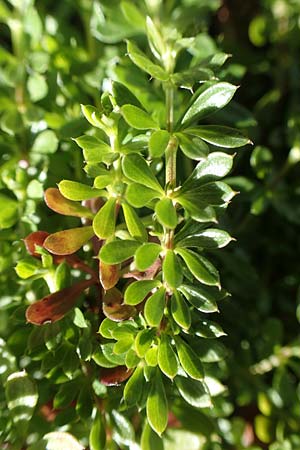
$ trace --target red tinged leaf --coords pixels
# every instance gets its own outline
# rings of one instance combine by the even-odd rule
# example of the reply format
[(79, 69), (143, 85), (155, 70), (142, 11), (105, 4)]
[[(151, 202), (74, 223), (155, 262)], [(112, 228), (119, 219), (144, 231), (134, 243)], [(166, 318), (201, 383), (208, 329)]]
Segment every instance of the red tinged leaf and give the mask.
[(91, 239), (94, 234), (93, 227), (91, 226), (87, 226), (60, 231), (49, 235), (46, 239), (44, 243), (44, 247), (50, 252), (56, 255), (68, 255), (74, 253), (82, 247), (85, 243)]
[(125, 366), (117, 366), (119, 367), (109, 368), (103, 368), (101, 371), (100, 379), (101, 383), (102, 383), (107, 386), (115, 386), (120, 384), (126, 380), (130, 377), (133, 371), (133, 369), (129, 369)]
[(124, 320), (128, 320), (136, 315), (136, 308), (130, 305), (123, 304), (123, 294), (116, 288), (112, 288), (106, 292), (103, 298), (103, 312), (105, 316), (112, 320), (116, 322), (120, 322)]
[(119, 265), (112, 265), (106, 264), (100, 260), (99, 263), (99, 276), (101, 284), (105, 290), (108, 290), (114, 287), (117, 283), (119, 279)]
[(95, 284), (95, 280), (91, 279), (78, 282), (70, 287), (61, 290), (55, 293), (47, 295), (47, 296), (28, 307), (26, 311), (26, 316), (27, 322), (37, 325), (42, 325), (46, 323), (52, 323), (61, 319), (74, 307), (79, 296), (84, 290), (94, 284)]
[(69, 216), (89, 218), (89, 219), (93, 219), (94, 215), (89, 209), (81, 205), (80, 203), (66, 199), (60, 192), (58, 188), (49, 188), (45, 191), (44, 196), (45, 202), (50, 209), (60, 214)]
[(45, 240), (49, 235), (49, 233), (44, 231), (37, 231), (29, 234), (24, 240), (27, 252), (32, 256), (36, 257), (40, 259), (41, 255), (40, 254), (36, 252), (36, 246), (44, 247), (43, 246)]

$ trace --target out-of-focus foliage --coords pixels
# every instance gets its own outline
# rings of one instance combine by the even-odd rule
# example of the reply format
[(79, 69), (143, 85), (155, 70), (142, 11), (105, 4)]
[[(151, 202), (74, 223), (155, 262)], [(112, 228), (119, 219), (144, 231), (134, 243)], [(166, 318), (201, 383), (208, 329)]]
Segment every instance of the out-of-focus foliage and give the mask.
[[(160, 1), (65, 1), (1, 0), (0, 5), (0, 29), (2, 46), (0, 52), (0, 128), (0, 332), (1, 338), (0, 441), (3, 448), (21, 448), (25, 441), (30, 450), (44, 448), (50, 442), (53, 448), (66, 448), (159, 449), (162, 443), (147, 425), (142, 430), (139, 416), (134, 408), (125, 413), (120, 404), (121, 386), (109, 387), (99, 381), (99, 367), (107, 360), (100, 353), (93, 353), (97, 338), (99, 309), (96, 289), (80, 300), (88, 308), (84, 316), (78, 307), (57, 323), (35, 327), (26, 323), (25, 312), (28, 305), (48, 294), (70, 286), (70, 276), (82, 283), (84, 278), (74, 265), (56, 261), (41, 248), (41, 259), (28, 257), (21, 239), (38, 229), (52, 232), (80, 226), (79, 218), (55, 215), (44, 205), (43, 192), (63, 179), (82, 181), (89, 175), (94, 178), (93, 168), (87, 164), (84, 174), (81, 152), (73, 139), (90, 129), (80, 110), (80, 104), (100, 105), (101, 94), (114, 78), (140, 93), (139, 99), (146, 105), (145, 80), (128, 60), (124, 39), (133, 39), (145, 50), (143, 15), (159, 15)], [(233, 55), (218, 75), (222, 79), (241, 86), (233, 102), (214, 116), (217, 123), (245, 130), (255, 143), (254, 148), (242, 150), (236, 155), (234, 170), (227, 182), (239, 194), (220, 223), (238, 242), (212, 255), (222, 275), (222, 285), (233, 295), (219, 302), (220, 314), (212, 314), (228, 335), (221, 338), (227, 349), (227, 359), (206, 366), (206, 382), (213, 396), (213, 408), (199, 408), (174, 401), (168, 429), (162, 438), (165, 450), (181, 449), (230, 450), (241, 449), (299, 450), (300, 420), (299, 271), (300, 186), (299, 181), (300, 140), (300, 15), (299, 0), (223, 0), (171, 0), (164, 2), (165, 17), (172, 25), (170, 32), (176, 28), (190, 30), (185, 37), (197, 35), (190, 57), (195, 64), (220, 51)], [(182, 181), (191, 172), (192, 166), (181, 164), (178, 172)], [(85, 246), (80, 256), (86, 261), (92, 257), (91, 249)], [(100, 411), (106, 411), (109, 390), (109, 414), (95, 414), (94, 403)], [(187, 64), (184, 58), (178, 61), (179, 69)], [(105, 444), (105, 428), (110, 441)], [(156, 111), (159, 101), (151, 106)]]

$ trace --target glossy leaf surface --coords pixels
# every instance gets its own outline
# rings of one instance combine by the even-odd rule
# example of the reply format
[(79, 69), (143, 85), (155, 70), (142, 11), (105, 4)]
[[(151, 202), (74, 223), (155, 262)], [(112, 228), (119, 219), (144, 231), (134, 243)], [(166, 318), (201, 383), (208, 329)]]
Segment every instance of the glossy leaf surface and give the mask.
[(163, 317), (164, 310), (165, 306), (165, 288), (161, 286), (158, 290), (147, 299), (144, 310), (145, 319), (150, 326), (157, 327), (160, 323)]
[(75, 202), (64, 197), (58, 189), (54, 188), (49, 188), (45, 191), (44, 198), (46, 203), (49, 208), (54, 211), (60, 214), (70, 216), (78, 217), (93, 218), (93, 213), (87, 208), (78, 203)]
[(57, 232), (48, 236), (44, 242), (44, 246), (48, 251), (57, 255), (69, 255), (76, 252), (78, 250), (87, 242), (89, 241), (94, 234), (93, 227), (89, 226), (85, 226), (87, 227), (75, 228), (58, 232)]
[(131, 305), (136, 305), (143, 301), (144, 299), (151, 290), (160, 285), (160, 281), (158, 280), (141, 280), (143, 281), (138, 281), (134, 282), (128, 286), (125, 292), (125, 296), (124, 299), (126, 304)]
[(220, 286), (219, 274), (215, 267), (204, 257), (199, 255), (193, 251), (181, 248), (179, 248), (175, 251), (182, 257), (186, 264), (188, 268), (198, 281), (202, 282), (204, 284), (214, 286)]

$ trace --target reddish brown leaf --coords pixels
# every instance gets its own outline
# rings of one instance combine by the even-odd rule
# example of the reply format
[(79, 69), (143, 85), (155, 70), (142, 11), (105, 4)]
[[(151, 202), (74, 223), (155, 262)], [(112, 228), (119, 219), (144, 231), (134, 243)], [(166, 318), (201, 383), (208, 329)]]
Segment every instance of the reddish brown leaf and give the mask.
[(50, 235), (47, 237), (44, 243), (44, 246), (47, 250), (56, 255), (68, 255), (74, 253), (82, 247), (94, 234), (93, 227), (91, 226), (84, 227), (76, 228), (60, 231)]
[(116, 322), (120, 322), (132, 318), (136, 315), (137, 312), (135, 307), (130, 305), (126, 305), (122, 304), (122, 305), (117, 304), (110, 306), (103, 304), (103, 312), (105, 316), (112, 320)]
[(100, 259), (99, 264), (99, 273), (100, 281), (102, 285), (105, 290), (108, 290), (114, 287), (117, 283), (119, 279), (119, 265), (111, 265), (103, 263)]
[(112, 306), (117, 304), (120, 305), (123, 301), (123, 295), (118, 289), (114, 287), (106, 292), (103, 298), (103, 302), (108, 306)]
[(40, 254), (36, 252), (36, 245), (42, 247), (45, 240), (49, 235), (50, 234), (44, 231), (37, 231), (29, 234), (24, 240), (27, 252), (32, 256), (39, 258), (41, 258)]
[(100, 379), (101, 383), (102, 383), (107, 386), (115, 386), (120, 384), (131, 376), (133, 369), (129, 369), (125, 366), (117, 366), (119, 367), (111, 368), (102, 368), (101, 373)]
[(46, 203), (49, 208), (56, 212), (60, 214), (69, 216), (82, 217), (91, 219), (95, 216), (89, 209), (81, 205), (80, 203), (66, 199), (60, 192), (58, 188), (48, 188), (44, 194), (44, 198)]
[(47, 295), (47, 296), (28, 307), (26, 311), (26, 318), (28, 322), (37, 325), (42, 325), (49, 322), (53, 323), (63, 318), (75, 305), (78, 297), (88, 287), (96, 282), (92, 279), (79, 282), (70, 287), (65, 288), (55, 293)]

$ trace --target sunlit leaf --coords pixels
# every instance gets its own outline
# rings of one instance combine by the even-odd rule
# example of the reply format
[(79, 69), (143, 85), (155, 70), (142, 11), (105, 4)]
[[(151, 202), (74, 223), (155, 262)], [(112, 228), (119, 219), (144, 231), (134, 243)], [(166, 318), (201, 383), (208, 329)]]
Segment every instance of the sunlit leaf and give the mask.
[(125, 175), (131, 180), (147, 187), (154, 190), (162, 193), (163, 191), (158, 181), (145, 160), (141, 155), (135, 154), (129, 154), (124, 157), (122, 164), (123, 170)]
[(219, 274), (215, 267), (204, 257), (199, 255), (193, 251), (182, 248), (177, 248), (176, 251), (184, 260), (188, 268), (198, 281), (204, 284), (214, 286), (220, 286)]
[(126, 290), (125, 293), (124, 300), (126, 304), (131, 305), (136, 305), (143, 301), (150, 291), (161, 284), (159, 280), (142, 280), (140, 281), (136, 281), (129, 285)]
[(144, 310), (145, 319), (150, 326), (157, 327), (160, 323), (163, 317), (164, 310), (165, 306), (165, 288), (162, 286), (153, 294), (147, 299)]
[(63, 215), (89, 218), (93, 218), (93, 213), (87, 208), (78, 203), (71, 200), (66, 199), (61, 193), (59, 189), (53, 188), (48, 188), (45, 192), (44, 196), (45, 202), (49, 208), (58, 213)]
[(140, 242), (132, 240), (116, 240), (106, 244), (106, 245), (102, 247), (100, 251), (99, 256), (102, 261), (107, 264), (118, 264), (124, 261), (133, 256), (138, 248), (141, 244)]
[(76, 252), (78, 250), (87, 242), (89, 241), (94, 234), (93, 226), (87, 226), (85, 227), (75, 228), (67, 230), (57, 232), (48, 236), (45, 240), (43, 246), (50, 252), (56, 255), (69, 255)]
[(107, 202), (101, 208), (96, 215), (93, 221), (93, 228), (96, 235), (101, 239), (106, 239), (113, 236), (115, 230), (116, 212), (116, 198), (112, 197), (107, 200)]

